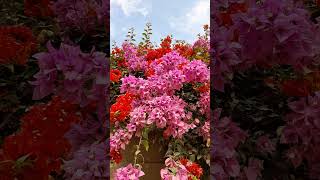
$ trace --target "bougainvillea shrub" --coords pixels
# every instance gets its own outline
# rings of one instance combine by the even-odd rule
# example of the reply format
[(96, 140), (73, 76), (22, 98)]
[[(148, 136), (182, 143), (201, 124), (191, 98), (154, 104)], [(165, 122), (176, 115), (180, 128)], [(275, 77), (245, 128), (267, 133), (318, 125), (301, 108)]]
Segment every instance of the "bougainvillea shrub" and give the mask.
[(56, 1), (44, 0), (1, 1), (0, 40), (0, 160), (0, 180), (7, 180), (19, 179), (23, 180), (76, 179), (109, 179), (109, 141), (107, 105), (108, 101), (109, 38), (107, 33), (109, 28), (109, 1), (70, 1), (60, 0)]
[(320, 28), (318, 24), (319, 5), (317, 1), (281, 0), (245, 1), (219, 1), (213, 0), (211, 6), (211, 15), (212, 81), (212, 88), (211, 105), (214, 117), (211, 123), (211, 137), (212, 141), (211, 156), (211, 178), (219, 180), (226, 179), (320, 179), (319, 166), (319, 125), (320, 119), (319, 96)]
[[(139, 157), (143, 156), (142, 149), (148, 150), (150, 146), (156, 146), (148, 136), (157, 132), (167, 152), (164, 157), (164, 168), (155, 176), (164, 179), (201, 179), (208, 178), (210, 158), (209, 154), (210, 142), (210, 128), (209, 87), (210, 79), (208, 26), (205, 26), (205, 34), (200, 36), (192, 45), (182, 41), (173, 42), (172, 36), (165, 37), (158, 46), (150, 43), (151, 25), (147, 24), (144, 34), (144, 40), (138, 44), (133, 41), (134, 34), (130, 32), (126, 41), (119, 46), (114, 46), (111, 55), (111, 67), (110, 71), (111, 91), (110, 123), (111, 127), (110, 144), (110, 155), (113, 163), (121, 163), (125, 156), (132, 156), (135, 162), (130, 162), (124, 167), (120, 167), (113, 173), (113, 178), (119, 180), (131, 178), (138, 179), (144, 176), (143, 160)], [(130, 143), (134, 142), (134, 138), (138, 140), (136, 146), (131, 146), (137, 149), (134, 154), (123, 154)]]

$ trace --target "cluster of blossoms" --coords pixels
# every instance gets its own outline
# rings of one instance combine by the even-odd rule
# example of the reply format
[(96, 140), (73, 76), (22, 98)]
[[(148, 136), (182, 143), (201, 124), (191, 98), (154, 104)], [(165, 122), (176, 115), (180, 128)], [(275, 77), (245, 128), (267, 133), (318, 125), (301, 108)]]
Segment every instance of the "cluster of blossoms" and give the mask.
[(166, 168), (163, 169), (162, 168), (160, 173), (163, 180), (173, 180), (171, 179), (188, 180), (198, 179), (202, 176), (203, 172), (203, 169), (196, 163), (192, 162), (187, 159), (180, 159), (179, 161), (175, 161), (172, 159), (168, 158), (165, 162)]
[[(59, 49), (53, 48), (51, 44), (47, 44), (48, 52), (42, 52), (33, 56), (38, 59), (40, 70), (35, 76), (36, 80), (31, 83), (35, 86), (33, 99), (41, 99), (53, 93), (58, 95), (80, 106), (84, 117), (84, 120), (70, 127), (68, 132), (65, 134), (72, 146), (72, 154), (68, 159), (63, 166), (65, 172), (65, 177), (76, 178), (85, 178), (89, 179), (96, 178), (107, 178), (109, 169), (104, 166), (107, 164), (107, 143), (105, 139), (106, 127), (107, 124), (105, 120), (106, 114), (107, 80), (107, 63), (106, 54), (93, 51), (89, 53), (85, 53), (81, 52), (80, 48), (63, 44)], [(95, 113), (99, 119), (93, 118)]]
[(64, 134), (68, 131), (72, 123), (80, 122), (81, 118), (81, 114), (76, 106), (69, 102), (63, 100), (59, 97), (55, 97), (47, 104), (41, 104), (31, 107), (28, 111), (22, 118), (22, 122), (21, 129), (15, 134), (6, 137), (3, 146), (3, 151), (1, 152), (0, 171), (0, 178), (9, 180), (17, 178), (26, 179), (30, 178), (33, 179), (49, 179), (49, 175), (51, 171), (55, 171), (59, 172), (62, 162), (61, 158), (66, 157), (71, 149), (71, 145), (65, 137), (64, 139)]
[[(314, 58), (319, 52), (319, 42), (320, 33), (319, 29), (309, 18), (309, 12), (303, 8), (300, 4), (293, 1), (286, 1), (268, 0), (262, 3), (251, 2), (230, 2), (224, 4), (218, 1), (214, 6), (215, 17), (213, 37), (211, 42), (214, 49), (214, 79), (215, 89), (223, 91), (224, 84), (228, 81), (226, 77), (231, 76), (234, 71), (244, 70), (254, 66), (268, 68), (277, 65), (290, 65), (297, 70), (301, 70), (314, 64)], [(224, 11), (217, 10), (220, 9), (227, 9)]]
[(86, 106), (89, 104), (95, 103), (99, 113), (99, 117), (102, 121), (105, 115), (105, 107), (107, 87), (107, 61), (106, 56), (104, 53), (92, 51), (91, 53), (85, 53), (81, 52), (80, 47), (76, 47), (62, 44), (60, 48), (56, 50), (49, 42), (47, 46), (49, 52), (43, 52), (33, 55), (38, 60), (40, 71), (35, 76), (36, 80), (31, 83), (35, 86), (33, 97), (33, 99), (41, 99), (53, 93), (54, 93), (66, 99), (78, 104), (82, 107)]
[(132, 102), (134, 98), (130, 93), (125, 93), (127, 94), (121, 95), (117, 98), (116, 103), (113, 104), (110, 109), (110, 123), (112, 124), (116, 122), (120, 122), (125, 120), (127, 116), (129, 116), (130, 113), (132, 108), (131, 105)]
[(108, 12), (110, 2), (106, 0), (58, 0), (51, 6), (54, 12), (57, 17), (57, 20), (61, 27), (71, 29), (76, 28), (86, 33), (90, 33), (100, 26), (103, 26), (108, 20), (109, 10)]
[[(146, 79), (129, 76), (122, 79), (121, 92), (126, 92), (138, 96), (136, 100), (133, 103), (134, 108), (130, 114), (130, 119), (127, 125), (127, 132), (130, 137), (138, 130), (147, 126), (154, 124), (159, 128), (167, 128), (164, 132), (165, 136), (181, 137), (185, 133), (196, 126), (192, 123), (186, 122), (191, 119), (191, 114), (185, 112), (186, 103), (178, 97), (174, 96), (175, 91), (180, 90), (185, 82), (200, 82), (204, 83), (209, 81), (209, 70), (206, 64), (197, 60), (190, 62), (175, 52), (170, 52), (161, 58), (161, 63), (156, 62), (152, 62), (150, 66), (154, 68), (155, 74)], [(122, 146), (119, 143), (120, 139), (113, 139), (113, 135), (110, 140), (111, 149)], [(179, 65), (186, 64), (181, 68), (179, 70)], [(210, 106), (207, 103), (206, 106)], [(125, 136), (120, 136), (121, 137), (127, 137)]]
[(140, 177), (145, 175), (144, 172), (142, 172), (139, 168), (135, 168), (132, 164), (130, 164), (125, 167), (124, 167), (117, 169), (115, 177), (115, 180), (129, 180), (127, 179), (134, 180), (139, 180), (139, 176)]
[[(0, 179), (30, 179), (41, 180), (61, 178), (72, 179), (108, 179), (109, 175), (108, 163), (109, 143), (107, 131), (107, 118), (108, 66), (107, 54), (98, 50), (108, 48), (102, 42), (93, 46), (91, 40), (96, 40), (96, 36), (105, 38), (105, 27), (109, 22), (109, 1), (101, 0), (26, 0), (21, 2), (3, 3), (13, 5), (17, 8), (17, 14), (13, 13), (14, 19), (12, 24), (29, 24), (33, 27), (35, 38), (31, 29), (24, 26), (0, 26), (0, 61), (1, 69), (12, 70), (12, 77), (0, 79), (7, 81), (1, 85), (9, 89), (12, 85), (11, 80), (19, 82), (14, 82), (23, 92), (17, 90), (13, 93), (16, 101), (23, 102), (19, 107), (6, 117), (15, 117), (17, 128), (21, 119), (20, 127), (14, 135), (10, 131), (1, 136), (5, 136), (0, 157)], [(76, 36), (85, 37), (91, 42), (78, 41)], [(7, 125), (10, 119), (6, 118), (1, 124), (1, 129)], [(37, 45), (47, 42), (47, 46), (38, 48)], [(47, 48), (43, 52), (37, 53), (35, 51)], [(25, 108), (30, 110), (24, 114), (21, 114)], [(3, 94), (8, 92), (1, 90), (1, 102)], [(65, 33), (71, 31), (75, 34)], [(23, 16), (20, 12), (25, 12)], [(91, 51), (87, 50), (92, 47)]]
[(319, 139), (320, 125), (319, 127), (320, 119), (320, 93), (316, 92), (314, 96), (303, 97), (296, 101), (291, 102), (288, 104), (291, 110), (291, 111), (286, 117), (286, 125), (283, 130), (281, 138), (281, 143), (288, 144), (291, 146), (287, 153), (287, 156), (294, 166), (297, 167), (301, 164), (303, 160), (306, 160), (310, 169), (310, 177), (319, 177), (319, 163), (320, 155), (319, 157), (320, 147)]
[(32, 54), (30, 53), (34, 53), (37, 47), (37, 43), (35, 38), (34, 37), (32, 32), (29, 28), (22, 26), (1, 26), (0, 29), (0, 64), (14, 64), (25, 65), (27, 61), (27, 58)]
[[(289, 145), (288, 158), (297, 169), (306, 159), (310, 178), (320, 177), (316, 170), (319, 165), (314, 158), (319, 148), (314, 143), (319, 131), (317, 127), (319, 114), (317, 105), (319, 86), (319, 70), (320, 34), (319, 26), (310, 20), (310, 13), (305, 7), (302, 1), (289, 0), (241, 1), (228, 0), (224, 1), (217, 0), (212, 2), (212, 31), (211, 42), (213, 62), (213, 88), (218, 91), (233, 94), (238, 85), (235, 78), (243, 77), (245, 73), (260, 71), (275, 73), (265, 79), (265, 83), (270, 89), (282, 95), (286, 98), (299, 97), (299, 101), (288, 103), (291, 113), (284, 118), (286, 124), (282, 131), (271, 135), (274, 140), (270, 140), (265, 129), (256, 130), (248, 129), (249, 133), (245, 133), (228, 118), (221, 120), (214, 118), (215, 124), (212, 135), (213, 147), (211, 154), (213, 166), (211, 176), (216, 179), (238, 178), (243, 179), (256, 179), (262, 175), (263, 165), (262, 156), (255, 160), (255, 155), (242, 152), (238, 145), (243, 142), (246, 148), (250, 143), (255, 142), (256, 153), (265, 156), (281, 149), (275, 145), (283, 143)], [(292, 69), (293, 78), (286, 77), (284, 72), (277, 74), (275, 69), (288, 68)], [(238, 114), (227, 108), (223, 112), (236, 117)], [(241, 99), (237, 104), (251, 103)], [(246, 125), (244, 121), (241, 128)], [(259, 123), (255, 121), (257, 128)], [(243, 166), (247, 162), (248, 167)], [(253, 79), (255, 77), (245, 77)]]
[(52, 0), (24, 0), (24, 14), (28, 16), (37, 17), (48, 17), (53, 16), (53, 11), (51, 7), (50, 8)]
[(242, 130), (233, 122), (232, 122), (230, 118), (226, 117), (220, 118), (221, 109), (216, 109), (213, 113), (213, 122), (215, 125), (213, 129), (213, 133), (211, 135), (212, 140), (212, 144), (211, 153), (211, 163), (214, 165), (211, 168), (211, 174), (217, 179), (225, 179), (231, 177), (238, 177), (240, 174), (240, 166), (237, 159), (236, 148), (239, 144), (245, 140), (248, 135)]
[[(121, 48), (115, 47), (112, 52), (112, 62), (114, 66), (111, 71), (110, 75), (115, 88), (117, 88), (121, 94), (116, 99), (110, 110), (112, 129), (110, 140), (110, 154), (113, 161), (120, 164), (122, 157), (122, 152), (135, 136), (142, 138), (143, 134), (146, 129), (152, 131), (157, 129), (162, 131), (164, 139), (182, 139), (185, 135), (194, 130), (198, 136), (203, 137), (204, 142), (209, 139), (210, 122), (209, 124), (210, 115), (209, 98), (210, 70), (207, 63), (204, 59), (208, 56), (209, 45), (208, 41), (205, 37), (201, 37), (195, 42), (193, 46), (185, 43), (177, 43), (172, 45), (172, 37), (168, 36), (162, 40), (159, 48), (149, 44), (140, 44), (138, 47), (129, 41), (124, 42)], [(202, 168), (198, 165), (185, 163), (186, 172), (193, 173), (196, 179), (199, 179), (202, 174)], [(184, 87), (190, 85), (191, 89), (197, 98), (195, 102), (189, 102), (180, 95), (185, 93)], [(118, 176), (123, 172), (123, 168), (117, 170), (116, 176), (120, 179), (126, 175)], [(164, 175), (164, 169), (161, 173), (161, 177), (168, 180), (169, 176)], [(194, 172), (193, 168), (201, 169), (201, 173)], [(137, 178), (139, 173), (133, 173)], [(186, 177), (188, 180), (188, 173)]]

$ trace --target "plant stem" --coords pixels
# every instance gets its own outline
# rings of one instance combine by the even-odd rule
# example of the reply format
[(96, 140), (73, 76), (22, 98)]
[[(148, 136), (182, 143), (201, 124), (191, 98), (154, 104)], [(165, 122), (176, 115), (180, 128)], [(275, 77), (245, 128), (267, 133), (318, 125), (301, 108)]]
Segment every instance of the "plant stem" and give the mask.
[[(137, 150), (136, 150), (135, 154), (134, 161), (134, 167), (137, 163), (137, 159), (138, 155), (140, 153), (140, 151), (140, 147), (142, 140), (142, 135), (139, 140), (139, 144), (137, 146)], [(137, 152), (139, 152), (139, 153), (136, 153)]]

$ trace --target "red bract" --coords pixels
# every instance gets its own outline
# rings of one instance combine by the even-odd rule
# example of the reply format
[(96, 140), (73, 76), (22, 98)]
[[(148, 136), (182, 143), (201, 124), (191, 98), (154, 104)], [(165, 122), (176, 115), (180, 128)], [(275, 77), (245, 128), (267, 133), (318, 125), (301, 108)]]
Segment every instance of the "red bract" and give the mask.
[(282, 92), (288, 96), (300, 97), (304, 97), (309, 95), (311, 91), (311, 86), (309, 82), (305, 80), (287, 80), (283, 82), (281, 86)]
[[(3, 147), (3, 153), (1, 157), (2, 162), (12, 161), (15, 166), (11, 166), (11, 170), (4, 174), (0, 172), (0, 179), (9, 175), (10, 176), (20, 179), (46, 180), (51, 171), (60, 171), (61, 158), (66, 156), (70, 148), (69, 142), (64, 138), (64, 134), (70, 129), (71, 124), (80, 121), (77, 109), (77, 106), (65, 101), (63, 101), (58, 97), (54, 97), (50, 103), (33, 106), (22, 118), (21, 130), (16, 134), (7, 137), (4, 142)], [(0, 169), (4, 170), (8, 168), (7, 166), (0, 166)], [(26, 157), (23, 161), (22, 157)]]
[(110, 153), (111, 159), (115, 161), (116, 163), (120, 163), (122, 160), (122, 156), (118, 151), (112, 150)]
[(121, 71), (116, 69), (112, 69), (110, 72), (110, 78), (111, 82), (119, 82), (120, 79), (122, 74), (121, 75)]
[(186, 166), (187, 170), (195, 176), (199, 178), (200, 178), (201, 175), (202, 177), (203, 172), (202, 168), (196, 163), (191, 163), (191, 164)]
[(48, 0), (24, 0), (24, 11), (25, 15), (29, 16), (42, 17), (52, 16), (53, 14), (53, 12), (50, 7), (50, 1)]
[(192, 56), (193, 54), (194, 53), (192, 48), (190, 48), (192, 47), (184, 44), (175, 44), (173, 49), (177, 51), (178, 53), (186, 58), (188, 58)]
[(227, 27), (231, 26), (233, 23), (231, 16), (233, 14), (235, 14), (239, 12), (245, 12), (247, 11), (247, 7), (245, 3), (231, 3), (227, 10), (220, 13), (220, 20), (222, 21), (222, 25), (226, 26)]
[(117, 122), (118, 121), (124, 121), (126, 117), (130, 114), (131, 110), (131, 104), (133, 100), (133, 95), (129, 93), (125, 93), (127, 94), (122, 95), (117, 98), (116, 103), (111, 106), (110, 113), (110, 122), (113, 123)]
[(203, 168), (202, 170), (201, 166), (196, 163), (192, 162), (187, 159), (183, 158), (184, 159), (180, 159), (180, 163), (184, 166), (186, 167), (186, 168), (190, 173), (198, 178), (200, 178), (201, 177), (203, 173)]
[(161, 48), (153, 49), (149, 49), (147, 55), (146, 54), (146, 59), (149, 63), (153, 60), (161, 58), (162, 56), (170, 52), (171, 52), (171, 41), (172, 41), (170, 36), (167, 36), (166, 38), (162, 40), (160, 47)]
[(121, 67), (126, 67), (127, 65), (127, 64), (123, 56), (124, 53), (123, 50), (117, 47), (115, 47), (112, 51), (112, 55), (113, 57), (116, 61), (118, 66)]
[(207, 83), (204, 84), (197, 88), (198, 91), (202, 93), (207, 92), (210, 90), (210, 85)]
[(33, 36), (32, 32), (29, 28), (21, 26), (3, 26), (5, 27), (0, 27), (0, 64), (18, 64), (22, 65), (26, 64), (27, 59), (30, 55), (31, 53), (35, 52), (36, 48), (36, 41), (34, 37)]

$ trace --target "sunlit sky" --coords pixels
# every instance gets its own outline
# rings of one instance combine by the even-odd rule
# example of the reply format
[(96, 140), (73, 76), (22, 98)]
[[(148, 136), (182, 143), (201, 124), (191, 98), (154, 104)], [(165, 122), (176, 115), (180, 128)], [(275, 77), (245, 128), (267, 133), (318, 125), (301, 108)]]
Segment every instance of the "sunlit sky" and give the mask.
[(173, 35), (174, 39), (185, 40), (188, 42), (193, 42), (196, 38), (198, 34), (203, 32), (203, 25), (209, 24), (210, 8), (210, 0), (111, 0), (111, 22), (110, 26), (111, 34), (111, 42), (115, 41), (119, 45), (126, 39), (126, 35), (129, 29), (130, 28), (134, 28), (137, 35), (136, 40), (140, 41), (146, 23), (149, 22), (152, 24), (153, 33), (151, 41), (159, 43), (160, 39), (168, 35)]

